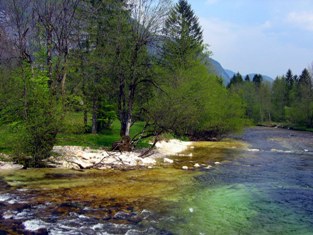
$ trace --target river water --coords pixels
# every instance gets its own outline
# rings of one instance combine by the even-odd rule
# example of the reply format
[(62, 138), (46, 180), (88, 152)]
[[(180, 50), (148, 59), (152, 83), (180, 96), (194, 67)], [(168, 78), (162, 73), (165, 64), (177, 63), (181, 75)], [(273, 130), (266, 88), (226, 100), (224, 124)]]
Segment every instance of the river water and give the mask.
[[(273, 128), (248, 128), (242, 135), (232, 136), (232, 139), (217, 143), (197, 143), (182, 156), (174, 156), (175, 164), (171, 166), (161, 166), (155, 169), (142, 169), (127, 171), (86, 171), (82, 172), (52, 169), (2, 172), (0, 180), (0, 234), (151, 234), (296, 234), (313, 234), (313, 134)], [(201, 167), (186, 171), (180, 170), (184, 164), (190, 168), (197, 162)], [(206, 169), (209, 164), (212, 168)]]

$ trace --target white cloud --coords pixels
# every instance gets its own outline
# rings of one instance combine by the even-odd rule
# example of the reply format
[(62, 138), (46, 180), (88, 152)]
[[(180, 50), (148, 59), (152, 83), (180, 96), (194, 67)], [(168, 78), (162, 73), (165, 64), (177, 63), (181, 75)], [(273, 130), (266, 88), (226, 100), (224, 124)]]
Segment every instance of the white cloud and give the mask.
[(303, 12), (290, 12), (287, 17), (287, 21), (295, 26), (306, 30), (313, 31), (313, 12), (301, 11)]
[[(221, 62), (224, 68), (232, 69), (236, 72), (238, 71), (243, 74), (250, 73), (260, 73), (274, 77), (284, 74), (287, 69), (289, 68), (296, 73), (301, 72), (299, 68), (304, 68), (308, 62), (312, 60), (312, 57), (310, 51), (306, 49), (290, 43), (281, 41), (276, 34), (268, 33), (267, 30), (273, 26), (273, 22), (267, 21), (261, 25), (243, 26), (217, 19), (207, 18), (199, 18), (204, 31), (204, 41), (210, 45), (209, 49), (213, 51), (213, 58)], [(306, 61), (303, 65), (303, 60)]]

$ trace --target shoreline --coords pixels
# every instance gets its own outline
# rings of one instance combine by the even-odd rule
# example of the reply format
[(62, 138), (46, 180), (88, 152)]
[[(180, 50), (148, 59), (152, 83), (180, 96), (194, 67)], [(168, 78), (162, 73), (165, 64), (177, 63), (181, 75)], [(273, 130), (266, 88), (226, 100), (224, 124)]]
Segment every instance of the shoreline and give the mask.
[[(103, 149), (92, 149), (88, 147), (74, 146), (54, 146), (51, 157), (45, 160), (47, 167), (55, 168), (74, 169), (100, 169), (100, 170), (116, 168), (130, 169), (140, 167), (152, 168), (158, 164), (157, 160), (163, 158), (163, 162), (171, 165), (174, 161), (166, 157), (178, 154), (188, 149), (192, 144), (192, 142), (182, 141), (175, 139), (170, 139), (172, 140), (158, 142), (154, 148), (148, 155), (141, 157), (139, 156), (147, 149), (141, 150), (137, 150), (129, 152), (108, 151)], [(0, 161), (0, 170), (18, 170), (23, 168), (23, 165), (14, 164), (11, 162), (4, 162)]]
[(142, 153), (147, 150), (137, 150), (129, 152), (124, 152), (100, 150), (92, 149), (88, 147), (72, 146), (55, 146), (52, 151), (60, 156), (54, 156), (47, 159), (49, 164), (54, 167), (61, 168), (84, 169), (91, 169), (89, 168), (98, 169), (125, 168), (142, 167), (146, 167), (150, 168), (157, 165), (157, 159), (163, 158), (165, 162), (170, 163), (166, 157), (178, 154), (188, 149), (188, 147), (192, 145), (192, 142), (188, 142), (172, 139), (171, 140), (158, 142), (155, 147), (148, 155), (141, 157)]

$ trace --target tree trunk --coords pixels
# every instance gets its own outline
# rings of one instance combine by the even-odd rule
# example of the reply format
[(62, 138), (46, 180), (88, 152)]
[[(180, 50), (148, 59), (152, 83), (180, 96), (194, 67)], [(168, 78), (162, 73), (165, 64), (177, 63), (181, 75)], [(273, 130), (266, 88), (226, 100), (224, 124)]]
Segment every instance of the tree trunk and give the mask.
[(22, 60), (22, 65), (21, 70), (22, 68), (23, 85), (23, 93), (24, 109), (24, 120), (26, 120), (28, 116), (28, 109), (27, 92), (27, 76), (25, 75), (24, 64), (23, 66), (23, 62)]
[(84, 108), (83, 117), (84, 128), (85, 130), (86, 131), (88, 127), (88, 112), (86, 108)]
[(92, 134), (97, 134), (97, 113), (98, 111), (97, 100), (94, 96), (93, 100), (92, 115)]
[(126, 125), (125, 136), (130, 136), (130, 129), (132, 121), (131, 117), (128, 117), (128, 119)]
[[(51, 29), (47, 29), (46, 31), (47, 41), (47, 58), (48, 76), (49, 80), (48, 81), (48, 85), (51, 90), (52, 90), (52, 94), (55, 94), (55, 88), (53, 86), (56, 84), (53, 84), (52, 67), (52, 46), (53, 48), (52, 41), (52, 31)], [(49, 27), (48, 25), (47, 27)]]

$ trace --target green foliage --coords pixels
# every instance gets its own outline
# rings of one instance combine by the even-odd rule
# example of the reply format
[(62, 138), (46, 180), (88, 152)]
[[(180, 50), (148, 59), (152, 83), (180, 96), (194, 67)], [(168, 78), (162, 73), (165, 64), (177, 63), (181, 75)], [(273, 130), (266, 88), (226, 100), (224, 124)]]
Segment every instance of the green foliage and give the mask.
[(97, 128), (98, 126), (98, 132), (104, 131), (104, 130), (112, 128), (113, 121), (117, 119), (116, 110), (116, 108), (112, 105), (108, 104), (105, 102), (104, 101), (98, 111), (97, 119), (98, 123)]
[(19, 137), (18, 145), (16, 149), (16, 154), (15, 159), (17, 162), (22, 164), (26, 167), (39, 167), (43, 166), (42, 160), (50, 157), (50, 153), (56, 141), (56, 137), (60, 123), (58, 116), (60, 113), (58, 105), (50, 95), (50, 91), (48, 87), (47, 78), (38, 71), (37, 76), (33, 76), (30, 80), (30, 87), (33, 88), (27, 92), (29, 92), (28, 96), (27, 117), (21, 124), (19, 131), (20, 132)]
[(239, 96), (242, 100), (244, 102), (246, 117), (253, 121), (255, 123), (259, 123), (271, 121), (271, 86), (267, 83), (261, 81), (263, 80), (261, 75), (255, 75), (252, 82), (246, 78), (244, 82), (243, 80), (234, 75), (234, 79), (230, 86), (228, 86), (231, 93)]
[(243, 81), (242, 75), (238, 72), (237, 74), (234, 74), (230, 81), (230, 83), (226, 86), (229, 88), (234, 85), (242, 83)]
[(288, 93), (287, 88), (285, 82), (282, 78), (278, 77), (277, 77), (274, 82), (272, 88), (272, 114), (273, 120), (280, 122), (284, 121), (285, 119), (285, 108), (287, 104), (288, 100), (287, 99)]
[(235, 130), (240, 129), (244, 123), (244, 113), (243, 104), (238, 96), (230, 94), (219, 82), (214, 75), (208, 75), (205, 65), (199, 64), (187, 70), (180, 70), (173, 77), (173, 74), (164, 74), (164, 78), (165, 82), (159, 91), (155, 94), (155, 98), (151, 100), (147, 108), (149, 114), (149, 118), (161, 129), (173, 132), (177, 135), (186, 135), (195, 136), (200, 135), (205, 132), (214, 132), (217, 136)]

